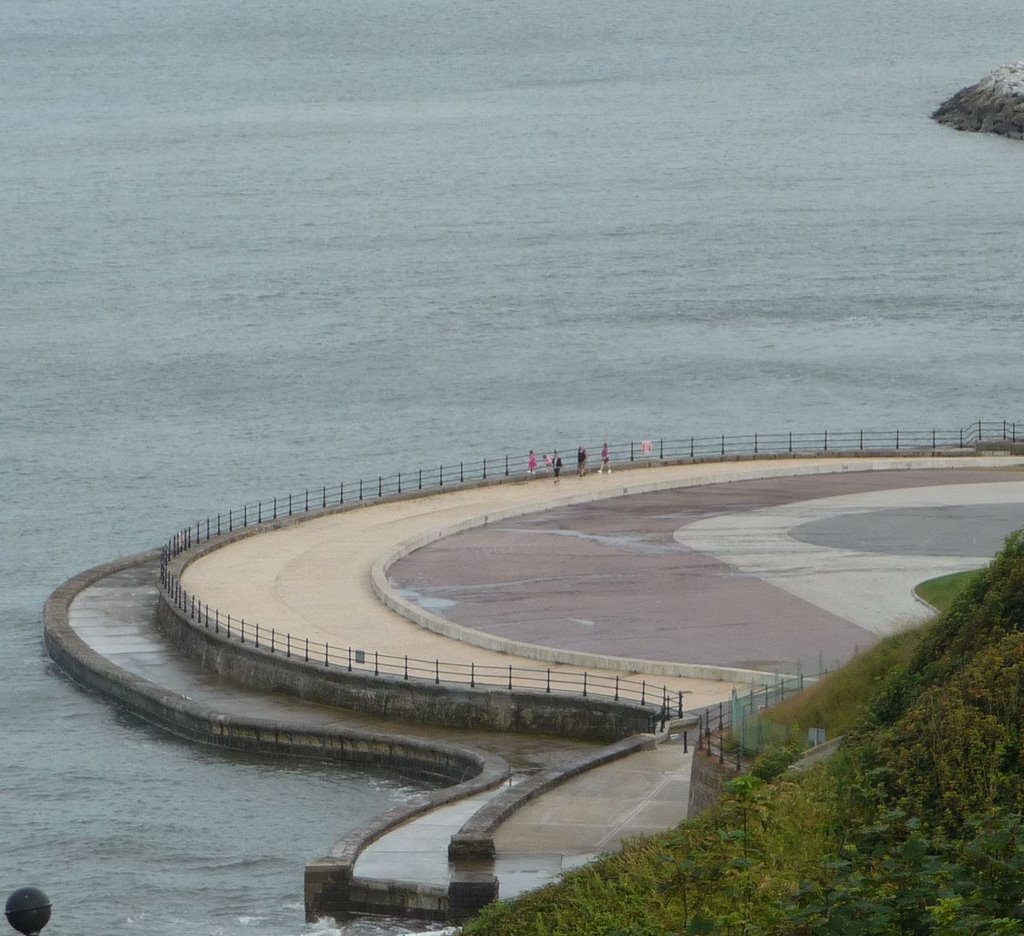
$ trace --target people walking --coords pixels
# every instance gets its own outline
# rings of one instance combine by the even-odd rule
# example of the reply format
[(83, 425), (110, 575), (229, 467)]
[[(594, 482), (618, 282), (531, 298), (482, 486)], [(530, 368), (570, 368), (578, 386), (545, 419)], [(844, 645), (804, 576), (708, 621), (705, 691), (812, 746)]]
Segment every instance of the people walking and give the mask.
[(535, 475), (537, 467), (537, 457), (533, 449), (529, 450), (528, 463), (528, 474), (532, 476)]
[(601, 451), (601, 464), (599, 469), (599, 473), (604, 473), (607, 469), (607, 473), (611, 474), (610, 457), (609, 447), (606, 441), (603, 444)]
[(553, 455), (553, 461), (554, 483), (559, 483), (559, 478), (562, 467), (562, 460), (556, 450)]
[(587, 451), (585, 447), (581, 446), (578, 448), (577, 461), (577, 473), (580, 477), (585, 476), (586, 473)]

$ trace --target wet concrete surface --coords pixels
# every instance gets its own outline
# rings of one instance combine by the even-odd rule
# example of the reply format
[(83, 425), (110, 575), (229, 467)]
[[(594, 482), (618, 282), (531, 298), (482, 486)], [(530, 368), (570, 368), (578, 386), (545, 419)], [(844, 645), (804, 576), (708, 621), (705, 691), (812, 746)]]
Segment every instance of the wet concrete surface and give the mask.
[(164, 637), (156, 623), (158, 567), (155, 561), (118, 572), (86, 588), (71, 602), (70, 624), (88, 645), (121, 668), (210, 709), (226, 715), (263, 718), (310, 727), (334, 727), (410, 737), (478, 748), (503, 756), (514, 769), (534, 770), (561, 763), (597, 746), (562, 738), (482, 731), (470, 729), (454, 731), (377, 718), (357, 712), (309, 703), (287, 695), (255, 692), (200, 667), (183, 657)]

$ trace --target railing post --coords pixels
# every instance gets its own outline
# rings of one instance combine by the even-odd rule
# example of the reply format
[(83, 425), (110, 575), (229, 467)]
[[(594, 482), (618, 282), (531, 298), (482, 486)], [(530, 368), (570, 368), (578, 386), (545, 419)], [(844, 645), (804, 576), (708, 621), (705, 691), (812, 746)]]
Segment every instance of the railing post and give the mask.
[(271, 643), (270, 650), (272, 654), (276, 652), (276, 648), (275, 644), (276, 640), (276, 629), (272, 627), (271, 636)]
[(379, 475), (378, 484), (378, 497), (382, 497), (382, 476)]
[(255, 647), (258, 649), (260, 645), (259, 642), (259, 625), (257, 621), (255, 624)]
[(244, 618), (241, 618), (239, 628), (240, 638), (240, 643), (243, 644), (245, 643), (245, 623)]
[(634, 449), (634, 442), (635, 441), (631, 440), (630, 445), (630, 461), (633, 462), (635, 458)]
[(399, 472), (397, 476), (397, 493), (401, 493), (402, 490), (401, 485), (401, 472)]
[(824, 433), (824, 451), (828, 452), (828, 434), (827, 429)]
[(230, 640), (231, 634), (231, 617), (230, 612), (227, 616), (226, 635), (228, 640)]
[(435, 685), (439, 684), (439, 662), (437, 658), (435, 658)]
[(272, 519), (276, 521), (277, 517), (277, 496), (273, 497), (272, 510)]
[(464, 463), (460, 461), (460, 483), (464, 483)]
[(326, 492), (326, 485), (324, 485), (322, 495), (322, 508), (325, 509), (326, 507), (326, 499), (327, 501)]
[(443, 464), (439, 468), (439, 487), (444, 487), (443, 472)]
[(352, 649), (350, 645), (348, 648), (348, 657), (347, 668), (350, 673), (352, 670)]
[(933, 427), (932, 436), (932, 450), (934, 451), (936, 448), (936, 431)]
[(754, 438), (754, 446), (753, 450), (755, 455), (758, 454), (758, 435), (755, 431)]
[(616, 674), (615, 679), (615, 685), (614, 700), (619, 702), (619, 676), (620, 675)]
[(309, 512), (309, 492), (306, 488), (305, 495), (305, 512)]
[(487, 460), (485, 457), (483, 460), (482, 477), (485, 481), (487, 477)]
[(339, 505), (343, 505), (344, 501), (344, 484), (342, 481), (339, 485)]
[(863, 444), (863, 429), (861, 429), (859, 435), (859, 446), (860, 450), (863, 450), (864, 445)]
[(659, 459), (662, 460), (664, 459), (664, 448), (663, 439), (659, 439)]
[(418, 470), (418, 489), (422, 491), (422, 468)]
[(509, 475), (509, 457), (507, 454), (505, 457), (505, 476), (508, 477)]
[(724, 456), (725, 454), (725, 438), (724, 433), (721, 438), (721, 455)]
[(793, 450), (792, 431), (790, 431), (789, 434), (789, 453), (792, 454)]
[(551, 671), (549, 667), (546, 673), (546, 693), (550, 694), (551, 690)]
[(379, 651), (374, 651), (374, 675), (379, 677)]
[(309, 663), (309, 639), (307, 636), (305, 639), (305, 652), (304, 656), (305, 662)]
[(404, 674), (403, 678), (407, 681), (409, 677), (408, 672), (408, 657), (409, 656), (405, 655), (404, 660)]
[(690, 443), (690, 458), (693, 459), (694, 457), (694, 438), (691, 434)]
[(324, 647), (325, 645), (324, 664), (325, 668), (329, 668), (329, 643), (325, 641)]
[(288, 496), (288, 516), (293, 516), (293, 495), (290, 493)]
[(644, 706), (646, 705), (646, 682), (644, 679), (642, 682), (641, 705)]
[(262, 524), (262, 503), (261, 499), (258, 503), (258, 511), (257, 524)]
[(895, 438), (896, 444), (895, 446), (897, 451), (899, 450), (900, 446), (900, 436), (899, 429), (897, 429)]
[(286, 655), (289, 659), (291, 656), (290, 635), (290, 631), (286, 635)]
[(508, 690), (510, 691), (512, 690), (513, 668), (511, 663), (508, 668)]
[(475, 663), (471, 660), (471, 678), (470, 682), (471, 688), (475, 688)]
[(587, 677), (588, 675), (586, 671), (584, 671), (583, 676), (583, 697), (587, 697)]
[(360, 479), (359, 484), (359, 500), (362, 501), (363, 499), (363, 481), (364, 480)]

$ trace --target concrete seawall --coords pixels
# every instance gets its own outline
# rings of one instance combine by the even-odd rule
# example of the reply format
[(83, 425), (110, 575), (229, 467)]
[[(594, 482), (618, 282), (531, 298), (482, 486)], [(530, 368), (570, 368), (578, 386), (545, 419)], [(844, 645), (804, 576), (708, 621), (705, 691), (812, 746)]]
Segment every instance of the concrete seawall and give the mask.
[[(420, 794), (407, 803), (388, 811), (341, 839), (329, 857), (308, 865), (304, 899), (309, 920), (360, 909), (381, 913), (400, 913), (407, 907), (416, 916), (433, 919), (470, 914), (480, 907), (475, 892), (456, 889), (454, 894), (431, 895), (426, 912), (416, 913), (418, 885), (390, 881), (361, 881), (351, 875), (357, 854), (389, 830), (417, 816), (497, 786), (507, 779), (510, 768), (503, 758), (476, 749), (403, 737), (340, 729), (320, 729), (269, 719), (231, 717), (204, 707), (118, 667), (83, 641), (70, 624), (70, 604), (82, 591), (116, 573), (155, 561), (157, 553), (143, 553), (101, 565), (68, 579), (51, 594), (44, 607), (44, 643), (51, 658), (71, 680), (147, 722), (184, 739), (226, 749), (268, 756), (296, 757), (324, 762), (369, 765), (402, 776), (444, 785), (439, 789)], [(382, 895), (382, 901), (371, 908), (358, 894)]]
[(558, 695), (515, 689), (462, 686), (367, 673), (340, 667), (305, 662), (304, 658), (228, 639), (223, 629), (215, 631), (192, 620), (162, 594), (157, 618), (169, 639), (183, 654), (208, 670), (221, 673), (247, 687), (261, 691), (286, 693), (300, 698), (397, 720), (454, 728), (473, 727), (496, 731), (529, 732), (608, 742), (654, 730), (654, 720), (661, 707), (589, 696)]
[[(122, 558), (90, 569), (66, 581), (49, 596), (44, 609), (44, 642), (51, 658), (70, 679), (145, 721), (189, 741), (266, 756), (300, 757), (325, 762), (370, 765), (399, 775), (445, 785), (379, 815), (343, 836), (326, 857), (307, 863), (304, 887), (307, 920), (357, 913), (382, 914), (437, 921), (467, 919), (497, 895), (494, 875), (456, 872), (447, 886), (397, 879), (361, 877), (353, 872), (359, 855), (380, 837), (413, 819), (506, 783), (511, 770), (502, 757), (469, 747), (429, 742), (398, 735), (305, 727), (300, 723), (226, 716), (126, 671), (89, 646), (71, 627), (70, 610), (76, 595), (122, 571), (156, 563), (156, 551)], [(548, 787), (594, 767), (651, 745), (650, 739), (632, 738), (578, 757), (566, 764), (551, 768), (502, 793), (500, 812), (490, 811), (490, 826)], [(478, 832), (482, 823), (473, 816), (466, 828)], [(241, 648), (232, 646), (223, 651), (228, 655)], [(173, 614), (176, 626), (185, 627)]]
[(215, 746), (252, 753), (279, 754), (320, 760), (374, 765), (402, 775), (450, 785), (461, 784), (492, 771), (496, 781), (507, 773), (507, 766), (494, 764), (485, 754), (467, 749), (428, 744), (416, 739), (377, 735), (352, 731), (304, 731), (292, 724), (254, 719), (229, 719), (123, 670), (88, 646), (70, 626), (68, 611), (75, 596), (85, 588), (115, 572), (154, 559), (153, 553), (145, 553), (98, 566), (69, 579), (51, 595), (44, 606), (44, 642), (50, 656), (71, 679), (149, 722), (185, 739)]

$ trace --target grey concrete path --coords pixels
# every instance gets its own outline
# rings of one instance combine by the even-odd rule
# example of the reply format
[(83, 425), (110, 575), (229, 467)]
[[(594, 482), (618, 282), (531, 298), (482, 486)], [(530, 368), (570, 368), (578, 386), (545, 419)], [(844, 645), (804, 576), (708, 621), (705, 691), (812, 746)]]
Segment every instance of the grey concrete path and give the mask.
[[(686, 819), (692, 748), (685, 753), (681, 736), (650, 749), (580, 774), (525, 805), (501, 825), (495, 836), (496, 860), (473, 865), (472, 870), (494, 873), (500, 882), (500, 898), (507, 899), (544, 884), (602, 854), (616, 851), (627, 839), (659, 833)], [(441, 808), (398, 829), (369, 846), (357, 859), (356, 874), (373, 878), (404, 878), (424, 883), (447, 884), (450, 873), (446, 852), (437, 850), (438, 841), (447, 842), (463, 823), (499, 791), (491, 791)]]

